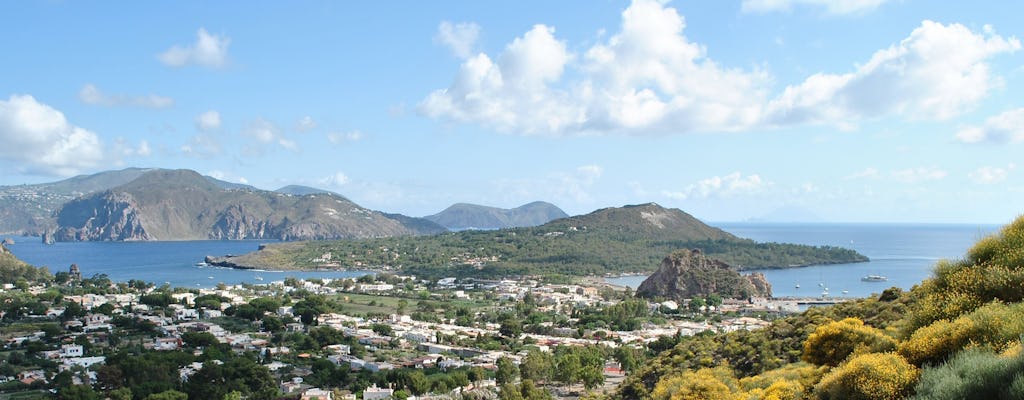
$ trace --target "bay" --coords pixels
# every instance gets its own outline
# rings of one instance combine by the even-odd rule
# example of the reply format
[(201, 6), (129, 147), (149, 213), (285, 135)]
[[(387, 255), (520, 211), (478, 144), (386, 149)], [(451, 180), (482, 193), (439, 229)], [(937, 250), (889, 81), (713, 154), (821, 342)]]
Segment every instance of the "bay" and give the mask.
[[(968, 249), (980, 239), (998, 231), (1000, 225), (970, 224), (780, 224), (758, 223), (721, 223), (715, 225), (735, 235), (761, 242), (772, 242), (837, 246), (853, 249), (870, 258), (870, 262), (847, 264), (819, 265), (797, 268), (756, 270), (744, 272), (763, 272), (772, 286), (775, 297), (820, 297), (827, 287), (830, 297), (867, 297), (893, 286), (908, 289), (932, 275), (933, 268), (939, 260), (962, 258)], [(636, 288), (647, 276), (641, 275), (607, 278), (610, 283)], [(868, 275), (881, 275), (887, 277), (886, 282), (865, 282), (860, 279)]]
[(88, 277), (98, 274), (105, 274), (114, 282), (125, 282), (133, 279), (146, 281), (159, 285), (166, 283), (176, 287), (210, 288), (222, 283), (230, 285), (246, 283), (259, 284), (282, 280), (287, 277), (304, 278), (338, 278), (357, 277), (368, 273), (363, 271), (265, 271), (195, 266), (208, 255), (217, 256), (232, 254), (238, 255), (258, 250), (259, 245), (268, 241), (251, 240), (235, 241), (156, 241), (134, 242), (60, 242), (50, 245), (42, 244), (39, 237), (14, 237), (15, 244), (7, 247), (13, 254), (32, 265), (48, 267), (51, 272), (67, 271), (71, 264), (77, 264), (83, 276)]

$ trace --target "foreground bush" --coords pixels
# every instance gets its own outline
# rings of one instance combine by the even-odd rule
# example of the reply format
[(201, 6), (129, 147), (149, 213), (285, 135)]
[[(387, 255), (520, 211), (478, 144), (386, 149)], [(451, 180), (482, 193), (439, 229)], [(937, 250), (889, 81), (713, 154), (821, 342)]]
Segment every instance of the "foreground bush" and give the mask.
[(1006, 399), (1024, 399), (1024, 356), (1018, 355), (1011, 357), (998, 356), (990, 350), (970, 349), (959, 353), (941, 366), (925, 369), (917, 386), (915, 399), (924, 400), (948, 400), (973, 398), (997, 400)]
[(835, 368), (822, 378), (814, 390), (815, 397), (825, 400), (852, 399), (877, 400), (894, 400), (904, 398), (910, 394), (919, 374), (919, 370), (896, 353), (875, 353), (855, 356), (846, 363)]
[(814, 364), (834, 366), (838, 365), (852, 354), (883, 352), (894, 350), (897, 341), (885, 335), (882, 331), (866, 325), (859, 318), (848, 318), (820, 326), (809, 336), (804, 345), (803, 360)]
[(932, 364), (938, 363), (968, 346), (982, 347), (997, 352), (1006, 351), (1019, 343), (1019, 339), (1024, 332), (1024, 303), (1008, 305), (999, 303), (993, 303), (984, 306), (951, 322), (946, 320), (940, 320), (915, 331), (908, 340), (900, 344), (898, 353), (915, 365)]

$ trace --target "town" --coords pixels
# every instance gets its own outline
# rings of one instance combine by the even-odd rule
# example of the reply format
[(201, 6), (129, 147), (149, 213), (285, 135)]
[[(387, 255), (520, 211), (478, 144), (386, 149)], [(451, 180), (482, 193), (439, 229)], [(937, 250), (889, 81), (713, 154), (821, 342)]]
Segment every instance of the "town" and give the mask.
[[(572, 284), (551, 284), (532, 278), (493, 280), (447, 278), (431, 281), (387, 273), (369, 274), (353, 279), (287, 279), (260, 285), (218, 285), (212, 288), (174, 288), (135, 280), (117, 283), (101, 275), (85, 278), (74, 264), (68, 272), (59, 272), (48, 282), (17, 281), (3, 286), (0, 333), (3, 343), (0, 389), (6, 392), (38, 393), (43, 398), (57, 392), (59, 398), (172, 398), (174, 393), (206, 393), (199, 398), (220, 398), (230, 395), (258, 398), (380, 399), (493, 398), (508, 388), (571, 399), (593, 391), (605, 394), (646, 358), (675, 345), (681, 337), (709, 333), (759, 329), (780, 314), (798, 311), (794, 302), (763, 299), (731, 300), (713, 295), (679, 304), (673, 301), (656, 302), (635, 298), (630, 290), (594, 280)], [(245, 382), (230, 379), (231, 372), (258, 376)]]

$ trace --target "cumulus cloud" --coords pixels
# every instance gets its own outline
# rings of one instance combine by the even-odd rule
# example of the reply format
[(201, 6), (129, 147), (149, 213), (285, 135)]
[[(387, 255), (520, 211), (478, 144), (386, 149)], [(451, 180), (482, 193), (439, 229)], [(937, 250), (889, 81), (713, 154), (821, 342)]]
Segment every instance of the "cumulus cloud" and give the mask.
[(348, 142), (356, 142), (362, 140), (365, 136), (361, 131), (357, 130), (346, 132), (331, 132), (327, 134), (328, 141), (333, 144), (340, 144)]
[(297, 121), (295, 126), (295, 130), (299, 132), (307, 132), (311, 130), (316, 129), (317, 125), (316, 121), (310, 116), (304, 116)]
[(243, 136), (253, 139), (255, 141), (247, 146), (242, 150), (249, 155), (263, 155), (266, 146), (277, 145), (287, 150), (294, 152), (299, 152), (299, 146), (295, 141), (285, 137), (283, 131), (275, 124), (262, 118), (257, 118), (242, 131)]
[(973, 182), (980, 184), (992, 184), (999, 183), (1005, 180), (1009, 174), (1009, 172), (1016, 168), (1016, 164), (1010, 164), (1006, 167), (1001, 167), (987, 166), (981, 167), (969, 173), (968, 176)]
[(681, 191), (663, 191), (662, 194), (667, 197), (682, 200), (716, 198), (726, 198), (759, 193), (772, 184), (764, 180), (757, 174), (744, 176), (739, 171), (723, 176), (715, 176), (701, 180), (694, 184), (690, 185)]
[(732, 131), (810, 124), (831, 124), (849, 129), (861, 120), (895, 115), (915, 119), (946, 119), (971, 109), (1002, 81), (989, 72), (989, 58), (1020, 50), (1019, 40), (1000, 36), (988, 27), (980, 34), (958, 24), (945, 25), (927, 20), (902, 41), (878, 52), (848, 73), (818, 73), (773, 95), (774, 77), (759, 68), (747, 70), (725, 66), (708, 57), (706, 47), (685, 37), (685, 18), (659, 0), (635, 0), (622, 14), (620, 30), (577, 55), (567, 50), (570, 46), (555, 36), (555, 28), (539, 24), (507, 45), (497, 59), (481, 52), (464, 60), (449, 87), (433, 91), (418, 104), (418, 112), (431, 118), (482, 125), (509, 133), (563, 135), (598, 133), (639, 134)]
[(79, 99), (84, 103), (92, 105), (111, 106), (133, 106), (151, 108), (166, 108), (174, 105), (174, 100), (169, 97), (161, 96), (152, 94), (143, 96), (138, 96), (122, 94), (108, 94), (103, 92), (96, 86), (92, 84), (86, 84), (79, 92)]
[(807, 123), (841, 123), (894, 114), (919, 119), (948, 119), (972, 108), (993, 89), (1001, 85), (1001, 80), (989, 73), (988, 59), (998, 54), (1018, 51), (1022, 44), (1015, 38), (1004, 38), (987, 29), (984, 34), (975, 33), (961, 24), (946, 25), (925, 20), (910, 36), (899, 43), (877, 52), (868, 61), (853, 72), (845, 74), (815, 74), (799, 85), (787, 87), (781, 95), (768, 104), (766, 115), (767, 123), (775, 125), (787, 125)]
[(227, 36), (219, 35), (212, 35), (203, 28), (199, 28), (197, 32), (197, 39), (195, 43), (185, 46), (174, 45), (169, 49), (158, 55), (158, 59), (166, 65), (174, 67), (180, 67), (192, 64), (210, 68), (221, 68), (226, 66), (228, 62), (228, 50), (231, 40)]
[(141, 140), (138, 145), (133, 145), (126, 139), (122, 137), (118, 137), (114, 142), (113, 149), (113, 153), (119, 156), (130, 157), (138, 156), (139, 157), (143, 157), (151, 155), (152, 151), (147, 140)]
[(12, 95), (7, 101), (0, 99), (0, 159), (16, 164), (28, 171), (61, 176), (75, 175), (85, 169), (95, 167), (104, 157), (102, 146), (97, 134), (69, 123), (63, 113), (46, 104), (38, 102), (32, 95)]
[(995, 116), (988, 118), (982, 126), (969, 126), (961, 129), (956, 133), (955, 137), (958, 141), (969, 144), (980, 143), (1003, 144), (1010, 142), (1017, 143), (1024, 141), (1024, 108), (1012, 109)]
[(203, 133), (220, 129), (222, 123), (220, 113), (215, 110), (209, 110), (196, 116), (195, 120), (196, 128)]
[(463, 59), (467, 58), (472, 54), (480, 33), (480, 26), (472, 22), (454, 24), (448, 21), (444, 21), (439, 24), (438, 30), (434, 37), (434, 42), (448, 47), (456, 57)]
[(935, 181), (943, 179), (949, 174), (946, 171), (931, 165), (930, 167), (921, 167), (891, 171), (891, 177), (898, 181), (906, 183), (919, 183), (929, 181)]
[(319, 184), (330, 187), (340, 187), (345, 185), (350, 182), (350, 178), (341, 171), (338, 171), (333, 174), (322, 178), (318, 180)]
[(796, 6), (819, 7), (824, 8), (825, 13), (833, 15), (859, 14), (872, 11), (888, 0), (743, 0), (741, 7), (743, 12), (753, 12), (760, 13), (784, 11), (789, 11)]

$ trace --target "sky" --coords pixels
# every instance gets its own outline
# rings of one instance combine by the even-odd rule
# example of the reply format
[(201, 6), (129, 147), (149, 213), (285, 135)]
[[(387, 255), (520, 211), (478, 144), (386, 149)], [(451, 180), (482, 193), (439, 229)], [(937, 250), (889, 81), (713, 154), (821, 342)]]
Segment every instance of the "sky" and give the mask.
[(0, 185), (31, 184), (126, 167), (188, 168), (224, 180), (271, 190), (294, 183), (335, 191), (368, 208), (414, 216), (435, 214), (457, 201), (507, 208), (538, 200), (552, 202), (574, 216), (601, 208), (651, 202), (683, 210), (705, 221), (766, 220), (852, 222), (1008, 223), (1024, 210), (1024, 54), (1021, 50), (1023, 3), (1002, 1), (946, 2), (915, 0), (532, 1), (496, 2), (431, 1), (161, 2), (96, 3), (51, 0), (2, 3), (0, 16)]

